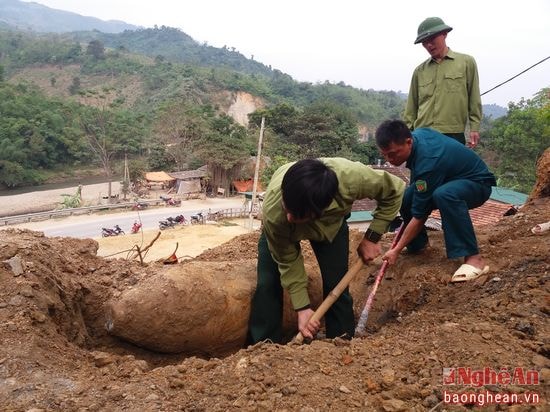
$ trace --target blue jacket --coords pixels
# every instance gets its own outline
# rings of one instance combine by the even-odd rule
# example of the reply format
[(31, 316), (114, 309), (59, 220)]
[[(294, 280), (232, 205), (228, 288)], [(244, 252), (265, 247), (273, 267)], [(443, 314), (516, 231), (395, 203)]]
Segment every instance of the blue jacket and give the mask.
[(420, 219), (426, 218), (432, 212), (432, 196), (435, 189), (450, 181), (464, 179), (474, 181), (491, 186), (496, 186), (495, 178), (479, 155), (469, 148), (449, 137), (429, 128), (420, 128), (412, 131), (413, 141), (411, 153), (405, 166), (411, 170), (411, 185), (415, 185), (411, 215)]

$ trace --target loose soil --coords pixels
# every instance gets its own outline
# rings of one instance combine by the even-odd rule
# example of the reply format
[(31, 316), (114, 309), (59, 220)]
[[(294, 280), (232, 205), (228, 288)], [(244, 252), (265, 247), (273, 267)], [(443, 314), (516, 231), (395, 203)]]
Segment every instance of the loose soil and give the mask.
[[(46, 238), (39, 232), (11, 229), (0, 232), (0, 350), (0, 407), (8, 411), (151, 411), (218, 411), (237, 410), (326, 411), (330, 410), (399, 411), (468, 410), (474, 405), (454, 406), (443, 403), (444, 391), (537, 394), (542, 402), (536, 405), (491, 405), (482, 410), (548, 411), (550, 371), (550, 283), (550, 232), (535, 236), (530, 230), (535, 224), (550, 221), (550, 197), (534, 198), (515, 215), (505, 217), (494, 226), (477, 229), (479, 245), (492, 272), (474, 281), (461, 284), (448, 283), (459, 262), (446, 260), (441, 232), (430, 232), (432, 249), (422, 255), (404, 255), (388, 271), (377, 293), (369, 319), (367, 336), (350, 340), (320, 338), (304, 345), (264, 343), (219, 355), (165, 354), (144, 349), (107, 334), (105, 326), (105, 305), (152, 276), (174, 268), (154, 261), (141, 266), (137, 260), (98, 257), (98, 241), (67, 238)], [(539, 385), (485, 383), (480, 387), (443, 385), (443, 369), (459, 367), (538, 371)], [(216, 262), (227, 271), (238, 271), (240, 262), (255, 260), (258, 231), (239, 236), (178, 265), (200, 271), (200, 262)], [(372, 285), (378, 266), (365, 267), (358, 276), (368, 286)], [(366, 295), (354, 296), (356, 312), (361, 312)], [(197, 314), (209, 307), (209, 297), (206, 292)], [(311, 251), (304, 245), (306, 263), (315, 264)], [(385, 237), (382, 246), (388, 247), (392, 238)], [(352, 232), (352, 243), (362, 234)]]

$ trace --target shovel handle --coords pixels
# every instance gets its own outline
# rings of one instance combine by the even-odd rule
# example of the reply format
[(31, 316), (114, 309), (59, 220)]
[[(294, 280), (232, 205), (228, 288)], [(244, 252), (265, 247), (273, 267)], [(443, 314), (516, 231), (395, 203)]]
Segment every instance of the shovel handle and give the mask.
[[(342, 278), (338, 284), (332, 289), (311, 317), (310, 320), (320, 320), (324, 316), (327, 311), (349, 285), (351, 281), (363, 266), (363, 262), (361, 258), (358, 259)], [(299, 331), (293, 340), (294, 343), (301, 344), (305, 338)]]

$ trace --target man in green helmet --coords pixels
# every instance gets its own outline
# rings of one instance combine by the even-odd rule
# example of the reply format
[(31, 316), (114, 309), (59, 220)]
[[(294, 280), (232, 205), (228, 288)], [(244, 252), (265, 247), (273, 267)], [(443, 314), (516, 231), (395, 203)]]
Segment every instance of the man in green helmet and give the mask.
[(457, 140), (466, 145), (465, 132), (468, 123), (469, 125), (468, 146), (473, 148), (479, 143), (479, 130), (482, 114), (482, 108), (479, 87), (479, 80), (476, 62), (473, 57), (452, 51), (446, 44), (447, 33), (451, 31), (453, 27), (446, 25), (440, 17), (428, 17), (419, 26), (415, 44), (422, 43), (423, 47), (429, 52), (430, 58), (422, 63), (415, 69), (412, 77), (404, 119), (410, 130), (414, 130), (422, 127), (429, 127)]

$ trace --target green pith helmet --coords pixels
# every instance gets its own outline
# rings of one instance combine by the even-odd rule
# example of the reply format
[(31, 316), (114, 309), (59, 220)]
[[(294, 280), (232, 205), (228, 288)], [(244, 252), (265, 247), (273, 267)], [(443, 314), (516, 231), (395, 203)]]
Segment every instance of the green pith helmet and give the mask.
[(447, 25), (446, 25), (442, 19), (438, 17), (429, 17), (424, 20), (418, 27), (418, 34), (414, 44), (417, 44), (422, 42), (428, 38), (436, 34), (443, 32), (450, 32), (453, 28)]

